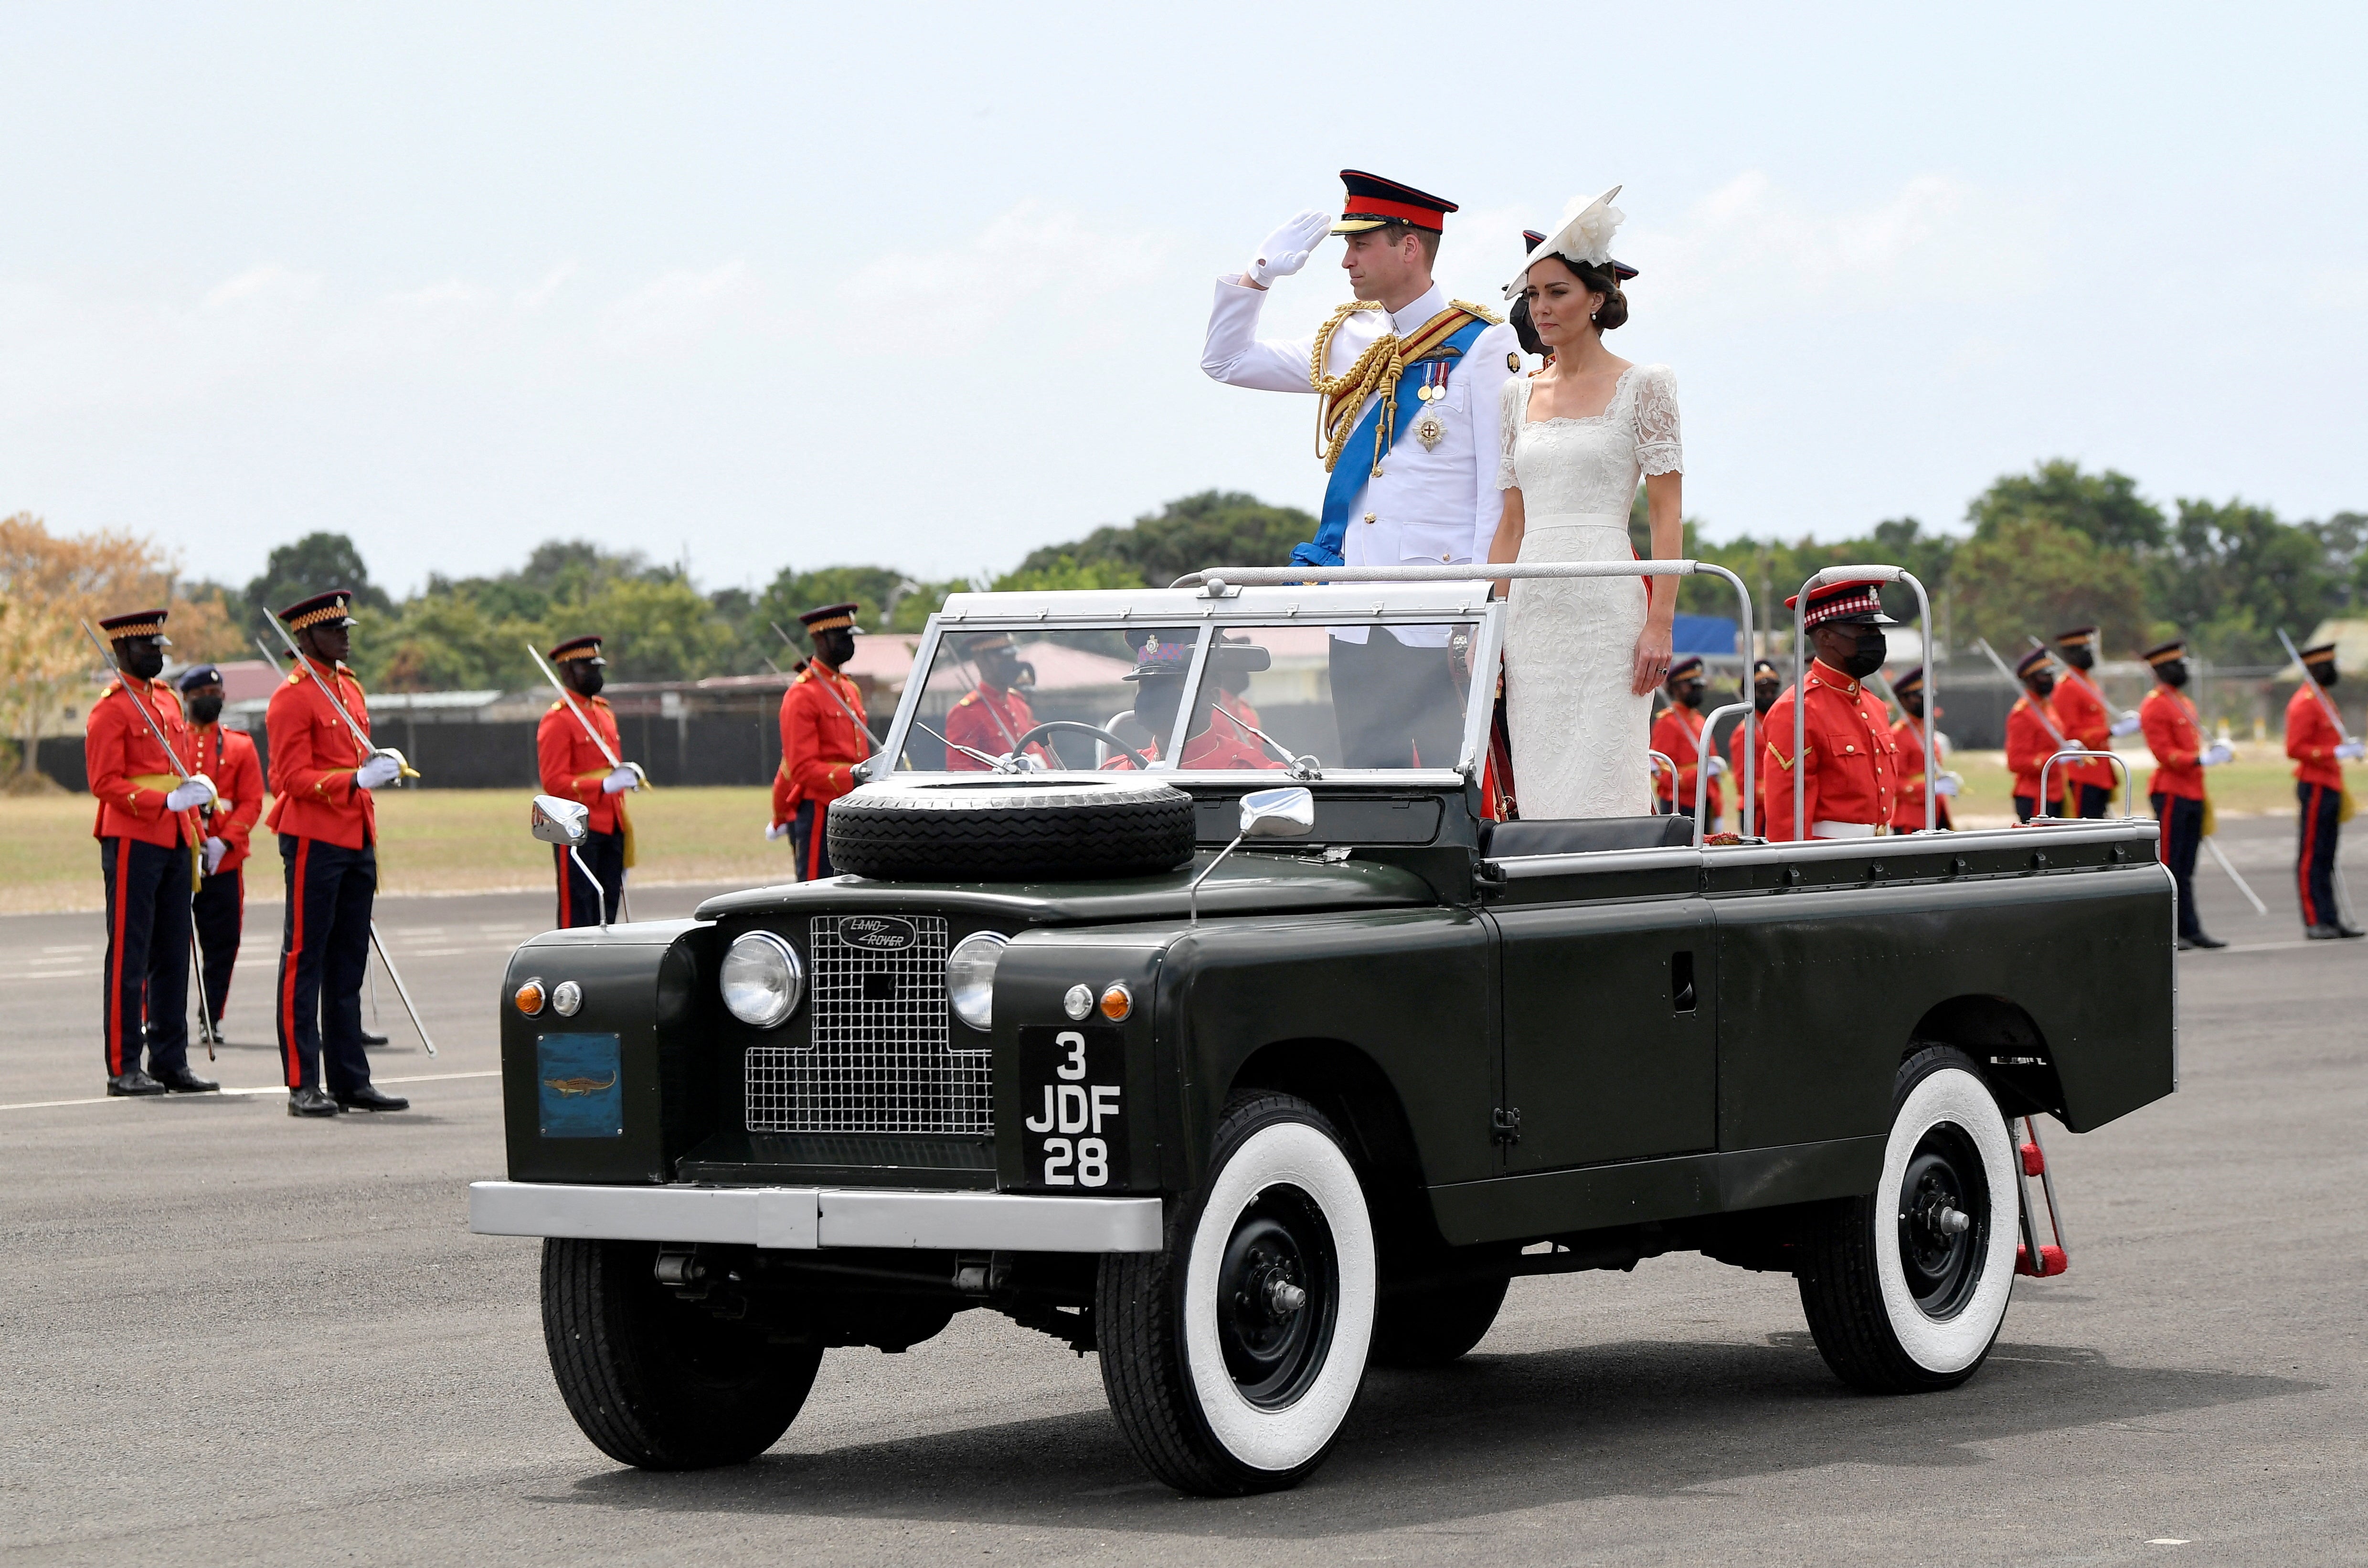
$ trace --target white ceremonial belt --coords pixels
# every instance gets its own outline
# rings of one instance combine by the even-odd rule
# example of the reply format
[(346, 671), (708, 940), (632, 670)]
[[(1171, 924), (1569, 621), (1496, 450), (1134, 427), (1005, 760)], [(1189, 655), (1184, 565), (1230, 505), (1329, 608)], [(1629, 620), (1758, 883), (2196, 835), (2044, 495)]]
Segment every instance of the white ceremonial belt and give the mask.
[(1859, 839), (1888, 835), (1887, 824), (1873, 824), (1821, 820), (1812, 825), (1811, 837), (1832, 839)]

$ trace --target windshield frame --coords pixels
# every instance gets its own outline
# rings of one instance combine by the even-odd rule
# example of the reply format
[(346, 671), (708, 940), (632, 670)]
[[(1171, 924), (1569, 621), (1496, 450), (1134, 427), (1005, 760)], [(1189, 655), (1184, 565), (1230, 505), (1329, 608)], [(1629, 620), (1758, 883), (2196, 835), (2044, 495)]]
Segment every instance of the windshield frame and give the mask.
[[(1199, 693), (1216, 631), (1285, 625), (1386, 627), (1470, 623), (1475, 628), (1459, 755), (1454, 767), (1369, 769), (1326, 767), (1323, 779), (1437, 784), (1476, 778), (1492, 713), (1508, 606), (1490, 597), (1486, 582), (1413, 585), (1307, 585), (1288, 588), (1227, 588), (1220, 598), (1201, 590), (1087, 591), (953, 595), (927, 622), (885, 743), (877, 749), (868, 779), (958, 778), (970, 783), (999, 777), (1104, 777), (1095, 769), (1062, 769), (1030, 775), (942, 773), (895, 767), (916, 730), (926, 688), (945, 637), (993, 631), (1121, 630), (1128, 624), (1171, 627), (1197, 621), (1195, 647), (1184, 688), (1184, 703)], [(1241, 783), (1244, 770), (1184, 770), (1178, 766), (1187, 737), (1182, 705), (1164, 755), (1142, 772), (1177, 778)]]

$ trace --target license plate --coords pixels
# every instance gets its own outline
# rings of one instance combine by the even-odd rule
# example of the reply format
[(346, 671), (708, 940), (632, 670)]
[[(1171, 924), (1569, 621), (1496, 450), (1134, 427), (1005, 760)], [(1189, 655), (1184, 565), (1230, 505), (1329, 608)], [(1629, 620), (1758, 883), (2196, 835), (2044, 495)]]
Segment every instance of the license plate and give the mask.
[(1110, 1028), (1023, 1028), (1019, 1032), (1020, 1089), (1027, 1184), (1050, 1188), (1096, 1189), (1110, 1187), (1126, 1170), (1128, 1108), (1124, 1094), (1123, 1045), (1121, 1031)]

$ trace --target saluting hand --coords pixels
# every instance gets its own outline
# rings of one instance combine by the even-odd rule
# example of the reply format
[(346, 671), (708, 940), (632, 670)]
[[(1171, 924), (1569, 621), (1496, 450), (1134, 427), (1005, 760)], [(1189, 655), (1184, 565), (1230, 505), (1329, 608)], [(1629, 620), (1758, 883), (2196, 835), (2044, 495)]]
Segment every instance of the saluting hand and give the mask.
[(1301, 211), (1269, 235), (1244, 273), (1244, 282), (1263, 290), (1273, 278), (1293, 275), (1304, 267), (1314, 248), (1328, 235), (1334, 219), (1327, 210), (1309, 210)]

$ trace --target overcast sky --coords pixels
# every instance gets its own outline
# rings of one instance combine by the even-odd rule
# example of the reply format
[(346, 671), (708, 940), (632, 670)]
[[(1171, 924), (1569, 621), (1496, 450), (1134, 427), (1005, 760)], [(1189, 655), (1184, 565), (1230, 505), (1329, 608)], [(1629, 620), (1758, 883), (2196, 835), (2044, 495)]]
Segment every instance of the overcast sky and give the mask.
[[(1676, 367), (1686, 426), (1686, 505), (1713, 532), (1848, 533), (1900, 514), (1950, 526), (1990, 478), (2055, 454), (2131, 472), (2152, 497), (2242, 495), (2295, 517), (2368, 507), (2358, 391), (2368, 338), (2368, 142), (2362, 8), (1447, 6), (11, 6), (0, 27), (0, 511), (32, 510), (66, 531), (124, 526), (169, 541), (193, 574), (243, 581), (274, 544), (317, 528), (349, 531), (383, 583), (502, 569), (554, 534), (689, 561), (703, 584), (762, 583), (781, 566), (876, 561), (935, 575), (1007, 567), (1028, 550), (1215, 485), (1314, 508), (1322, 490), (1308, 399), (1218, 387), (1196, 368), (1211, 284), (1294, 210), (1337, 202), (1338, 167), (1371, 168), (1458, 200), (1440, 264), (1451, 293), (1497, 302), (1524, 226), (1549, 226), (1572, 194), (1624, 183), (1619, 255), (1642, 269), (1616, 352)], [(1269, 300), (1269, 328), (1302, 333), (1347, 295), (1335, 243)]]

